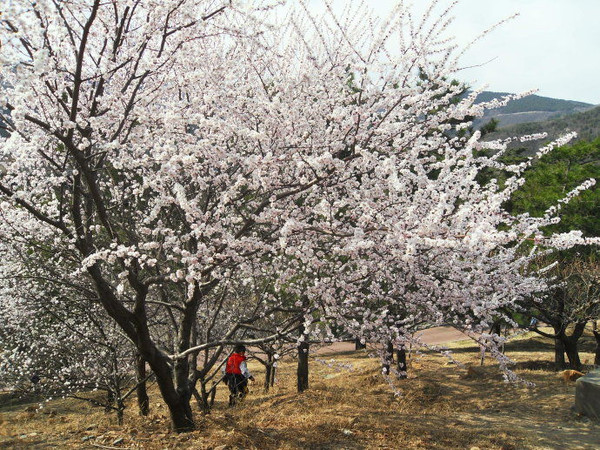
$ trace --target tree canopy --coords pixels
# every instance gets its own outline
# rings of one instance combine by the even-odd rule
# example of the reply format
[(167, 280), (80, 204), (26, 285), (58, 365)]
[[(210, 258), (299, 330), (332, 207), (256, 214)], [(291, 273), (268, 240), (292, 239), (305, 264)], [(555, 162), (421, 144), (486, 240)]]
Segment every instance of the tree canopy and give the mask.
[[(543, 216), (546, 210), (558, 202), (569, 192), (588, 179), (600, 179), (600, 137), (592, 142), (582, 141), (558, 148), (540, 158), (525, 174), (525, 184), (513, 194), (510, 207), (515, 214), (527, 212), (537, 217)], [(560, 223), (552, 225), (548, 230), (563, 232), (567, 232), (571, 230), (581, 230), (586, 236), (600, 236), (600, 225), (598, 221), (600, 214), (600, 195), (596, 185), (572, 200), (561, 208), (560, 215), (561, 219)]]
[[(177, 432), (195, 427), (190, 400), (230, 345), (267, 343), (299, 333), (298, 342), (307, 339), (316, 322), (333, 323), (360, 337), (404, 344), (417, 322), (452, 323), (494, 348), (500, 337), (482, 333), (503, 309), (547, 289), (546, 280), (527, 270), (536, 253), (521, 251), (528, 241), (543, 241), (543, 249), (567, 248), (587, 241), (575, 232), (543, 235), (541, 229), (555, 221), (556, 210), (548, 210), (542, 218), (508, 214), (503, 206), (520, 185), (528, 163), (507, 166), (496, 158), (473, 154), (482, 147), (478, 131), (468, 138), (460, 133), (488, 107), (502, 107), (516, 95), (476, 105), (477, 91), (457, 100), (464, 87), (452, 82), (462, 54), (446, 36), (452, 7), (437, 14), (432, 8), (417, 22), (401, 3), (386, 20), (378, 21), (363, 3), (337, 14), (326, 1), (324, 14), (314, 14), (302, 0), (282, 19), (273, 14), (270, 3), (233, 1), (217, 7), (213, 1), (80, 0), (55, 2), (17, 0), (1, 6), (3, 100), (10, 114), (1, 114), (9, 136), (1, 139), (0, 240), (6, 250), (0, 268), (2, 279), (42, 279), (48, 302), (65, 303), (59, 286), (89, 285), (88, 293), (67, 300), (100, 306), (152, 368)], [(491, 167), (511, 174), (505, 183), (479, 183), (477, 174)], [(28, 300), (16, 282), (2, 296)], [(540, 150), (541, 155), (569, 141), (569, 134)], [(565, 195), (570, 196), (594, 184), (589, 181)]]

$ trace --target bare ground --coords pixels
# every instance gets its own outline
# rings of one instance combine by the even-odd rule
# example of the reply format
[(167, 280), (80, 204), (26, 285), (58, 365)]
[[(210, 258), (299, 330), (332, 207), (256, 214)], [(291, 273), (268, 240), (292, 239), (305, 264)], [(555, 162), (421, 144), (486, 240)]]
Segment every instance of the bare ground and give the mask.
[[(552, 346), (537, 337), (515, 341), (507, 347), (507, 353), (517, 361), (516, 371), (527, 380), (536, 383), (535, 387), (508, 385), (503, 382), (495, 364), (488, 360), (480, 373), (471, 373), (435, 353), (411, 354), (409, 379), (391, 381), (402, 396), (397, 396), (381, 374), (376, 360), (368, 357), (368, 351), (350, 351), (319, 355), (311, 364), (311, 389), (302, 394), (295, 393), (294, 361), (282, 363), (276, 386), (266, 395), (257, 383), (252, 387), (250, 396), (239, 409), (228, 408), (226, 391), (220, 388), (212, 415), (197, 415), (198, 431), (178, 435), (168, 431), (167, 411), (155, 390), (152, 396), (151, 415), (147, 418), (137, 417), (133, 404), (126, 412), (125, 426), (116, 426), (114, 415), (73, 400), (61, 400), (47, 403), (40, 411), (33, 405), (0, 405), (0, 448), (134, 448), (155, 449), (172, 448), (227, 449), (332, 449), (411, 448), (434, 449), (460, 448), (499, 449), (600, 449), (600, 424), (573, 413), (574, 383), (564, 383), (552, 369)], [(478, 349), (467, 341), (452, 344), (457, 361), (478, 366)], [(261, 378), (260, 366), (251, 362), (251, 369)], [(341, 368), (341, 364), (352, 364), (352, 371)], [(582, 357), (584, 361), (592, 356), (584, 351)]]

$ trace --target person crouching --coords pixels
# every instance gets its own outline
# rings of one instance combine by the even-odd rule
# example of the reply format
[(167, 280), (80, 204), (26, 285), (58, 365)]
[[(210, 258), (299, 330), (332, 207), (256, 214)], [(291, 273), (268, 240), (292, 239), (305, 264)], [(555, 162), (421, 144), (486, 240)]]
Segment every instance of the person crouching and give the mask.
[(249, 380), (254, 381), (254, 377), (250, 374), (247, 367), (245, 354), (246, 350), (244, 345), (239, 344), (234, 347), (234, 351), (229, 357), (225, 369), (225, 379), (230, 391), (229, 406), (234, 406), (238, 400), (240, 400), (244, 398), (248, 391), (247, 385)]

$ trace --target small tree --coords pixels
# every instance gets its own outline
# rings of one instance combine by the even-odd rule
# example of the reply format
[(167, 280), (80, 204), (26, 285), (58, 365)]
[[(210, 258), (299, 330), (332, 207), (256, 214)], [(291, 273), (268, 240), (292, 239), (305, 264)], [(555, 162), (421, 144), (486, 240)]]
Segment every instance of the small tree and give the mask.
[[(83, 400), (116, 412), (118, 424), (122, 423), (126, 399), (146, 383), (146, 379), (135, 379), (135, 349), (128, 342), (124, 342), (119, 332), (97, 304), (89, 303), (86, 308), (80, 309), (81, 303), (73, 302), (65, 304), (49, 302), (42, 289), (37, 289), (38, 295), (28, 298), (8, 298), (0, 294), (0, 317), (4, 325), (0, 331), (0, 348), (4, 349), (0, 362), (0, 373), (4, 381), (14, 386), (30, 386), (38, 394), (46, 397), (67, 396)], [(105, 392), (103, 399), (95, 395), (96, 391)], [(22, 279), (18, 281), (23, 284), (26, 280)]]
[(550, 325), (555, 333), (548, 333), (534, 326), (533, 330), (540, 335), (553, 339), (555, 343), (555, 363), (558, 369), (565, 368), (564, 354), (566, 353), (571, 367), (580, 371), (582, 367), (578, 350), (578, 343), (585, 329), (587, 323), (596, 319), (600, 314), (600, 280), (598, 276), (598, 265), (594, 257), (587, 260), (575, 259), (567, 259), (559, 262), (549, 274), (553, 279), (554, 287), (549, 294), (549, 298), (542, 302), (528, 302), (528, 312), (534, 317)]
[[(577, 248), (544, 259), (542, 265), (556, 264), (555, 268), (547, 274), (553, 281), (554, 288), (544, 302), (528, 301), (526, 307), (528, 314), (552, 325), (553, 333), (546, 333), (536, 328), (537, 332), (555, 340), (555, 363), (557, 368), (565, 368), (565, 351), (571, 366), (578, 369), (581, 367), (577, 347), (579, 339), (582, 335), (587, 322), (595, 318), (597, 297), (594, 275), (597, 257), (597, 250), (588, 248)], [(597, 179), (600, 174), (598, 163), (600, 155), (600, 139), (592, 142), (579, 141), (573, 145), (560, 147), (550, 152), (535, 162), (530, 170), (526, 172), (524, 185), (514, 193), (507, 205), (513, 213), (528, 213), (534, 216), (543, 216), (565, 194), (587, 179)], [(544, 229), (545, 233), (554, 232), (568, 232), (579, 228), (585, 236), (600, 236), (600, 230), (596, 219), (600, 205), (597, 187), (593, 187), (563, 206), (560, 211), (560, 221), (556, 221)]]

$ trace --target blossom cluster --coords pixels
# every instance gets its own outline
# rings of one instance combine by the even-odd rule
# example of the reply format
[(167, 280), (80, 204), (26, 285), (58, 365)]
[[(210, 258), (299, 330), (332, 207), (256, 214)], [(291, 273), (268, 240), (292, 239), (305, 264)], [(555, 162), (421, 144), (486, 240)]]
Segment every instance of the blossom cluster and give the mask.
[[(314, 14), (303, 0), (277, 22), (267, 2), (250, 9), (206, 0), (179, 1), (81, 0), (58, 2), (16, 0), (0, 6), (3, 20), (0, 28), (2, 103), (10, 113), (1, 115), (9, 136), (0, 140), (0, 240), (9, 250), (1, 266), (2, 280), (38, 274), (67, 282), (81, 277), (107, 313), (159, 374), (195, 369), (200, 350), (207, 368), (226, 345), (239, 340), (257, 342), (328, 324), (321, 332), (331, 338), (333, 327), (370, 341), (404, 343), (420, 325), (450, 323), (474, 333), (487, 329), (493, 319), (521, 299), (545, 291), (547, 282), (527, 270), (537, 251), (526, 251), (528, 241), (541, 235), (540, 229), (557, 219), (558, 208), (543, 217), (511, 216), (503, 209), (531, 161), (515, 166), (502, 165), (497, 156), (478, 156), (480, 133), (459, 134), (487, 108), (504, 106), (510, 97), (479, 106), (453, 78), (458, 70), (460, 53), (446, 32), (451, 8), (435, 18), (431, 9), (416, 28), (408, 10), (400, 5), (391, 16), (364, 29), (363, 20), (371, 17), (369, 10), (350, 8), (340, 17), (329, 7), (322, 16)], [(580, 236), (573, 233), (548, 238), (544, 248), (565, 248), (581, 242)], [(510, 174), (502, 186), (495, 180), (481, 182), (479, 175), (489, 167)], [(82, 297), (48, 293), (49, 302), (82, 304)], [(5, 286), (4, 298), (25, 298), (20, 283)], [(568, 136), (542, 149), (540, 155), (568, 141)], [(506, 143), (487, 144), (502, 151)], [(175, 375), (177, 384), (189, 378)]]

